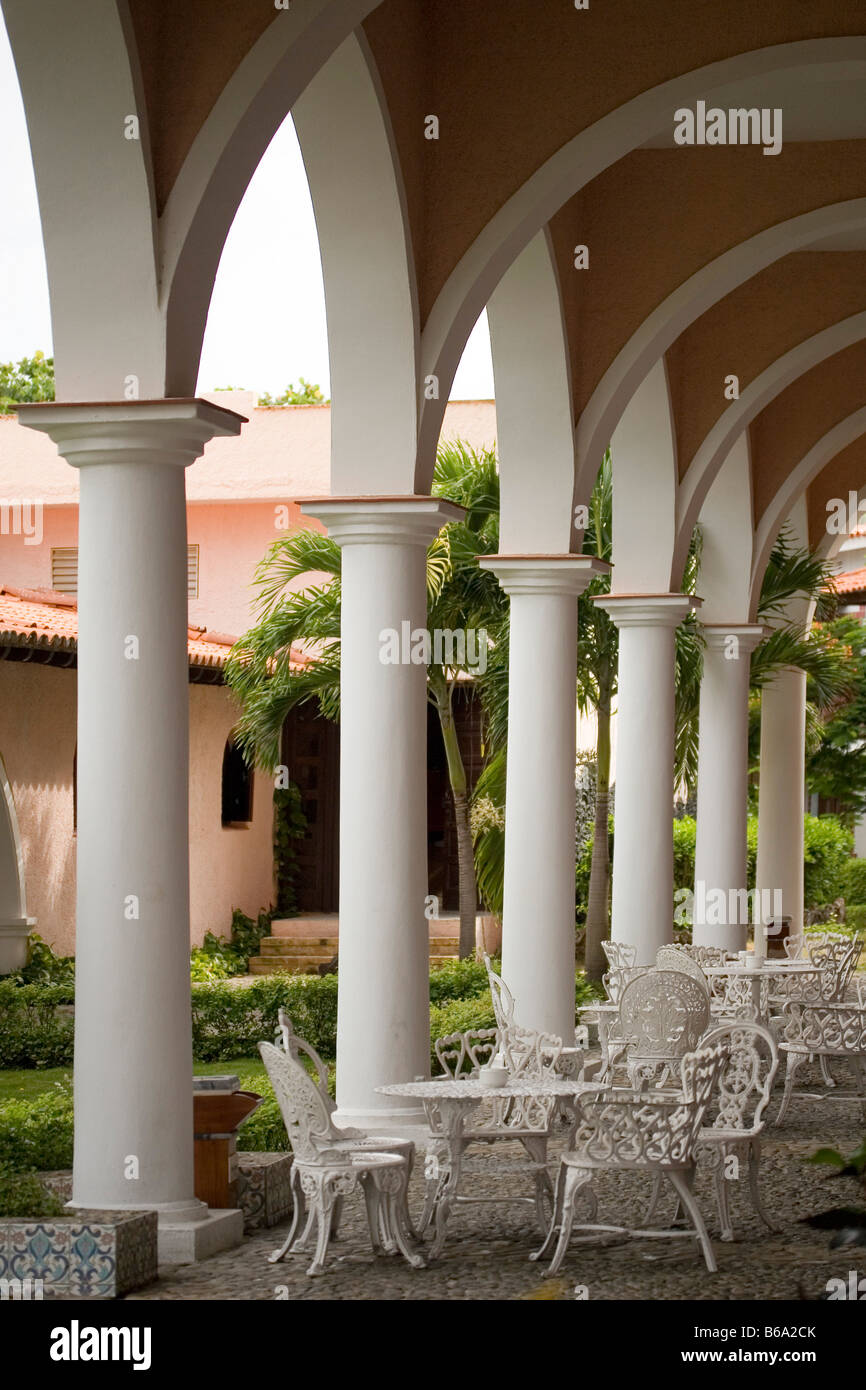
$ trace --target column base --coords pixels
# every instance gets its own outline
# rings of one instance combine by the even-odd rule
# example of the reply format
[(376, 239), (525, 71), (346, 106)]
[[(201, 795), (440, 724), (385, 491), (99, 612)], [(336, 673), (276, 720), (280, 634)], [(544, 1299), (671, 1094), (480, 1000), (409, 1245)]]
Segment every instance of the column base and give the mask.
[(407, 1138), (417, 1140), (422, 1132), (426, 1132), (427, 1126), (426, 1115), (422, 1108), (383, 1110), (382, 1111), (337, 1109), (332, 1116), (333, 1121), (338, 1128), (354, 1128), (363, 1130), (370, 1136), (381, 1135)]

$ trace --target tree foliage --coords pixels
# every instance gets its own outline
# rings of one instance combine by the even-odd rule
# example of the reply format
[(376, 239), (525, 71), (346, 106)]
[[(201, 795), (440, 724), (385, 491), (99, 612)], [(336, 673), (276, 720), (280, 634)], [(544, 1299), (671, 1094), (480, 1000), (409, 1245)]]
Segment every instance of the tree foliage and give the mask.
[(0, 414), (12, 414), (17, 404), (53, 401), (55, 397), (54, 359), (37, 350), (32, 357), (24, 357), (17, 362), (0, 363)]

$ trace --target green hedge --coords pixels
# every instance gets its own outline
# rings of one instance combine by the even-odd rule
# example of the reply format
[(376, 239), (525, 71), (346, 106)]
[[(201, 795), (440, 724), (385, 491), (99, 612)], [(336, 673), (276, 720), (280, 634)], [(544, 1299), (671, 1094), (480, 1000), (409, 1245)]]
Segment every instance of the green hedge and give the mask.
[(0, 1168), (0, 1217), (21, 1218), (34, 1218), (58, 1216), (65, 1212), (64, 1204), (58, 1196), (45, 1187), (35, 1173), (20, 1173)]
[(832, 816), (817, 817), (806, 815), (804, 822), (804, 849), (805, 867), (804, 900), (806, 909), (830, 904), (844, 894), (848, 866), (853, 849), (853, 833)]
[[(866, 933), (866, 904), (846, 903), (845, 926), (851, 934)], [(833, 930), (839, 930), (835, 926)]]
[(277, 1012), (281, 1006), (291, 1015), (296, 1029), (325, 1058), (334, 1057), (336, 1050), (337, 1007), (337, 975), (315, 976), (281, 974), (263, 977), (251, 984), (234, 986), (222, 982), (192, 985), (192, 1026), (194, 1059), (206, 1062), (219, 1061), (256, 1053), (258, 1041), (273, 1039), (278, 1025)]
[(70, 1008), (74, 1001), (74, 990), (68, 986), (29, 984), (19, 985), (12, 979), (2, 979), (0, 983), (0, 1068), (51, 1067), (71, 1064), (73, 1045), (73, 1019)]
[(846, 901), (846, 916), (851, 904), (860, 905), (866, 904), (866, 859), (850, 858), (846, 864), (843, 877), (843, 895)]
[(72, 1166), (73, 1148), (73, 1110), (71, 1085), (58, 1083), (52, 1089), (34, 1098), (9, 1100), (0, 1104), (0, 1171), (24, 1173), (40, 1170), (67, 1169)]

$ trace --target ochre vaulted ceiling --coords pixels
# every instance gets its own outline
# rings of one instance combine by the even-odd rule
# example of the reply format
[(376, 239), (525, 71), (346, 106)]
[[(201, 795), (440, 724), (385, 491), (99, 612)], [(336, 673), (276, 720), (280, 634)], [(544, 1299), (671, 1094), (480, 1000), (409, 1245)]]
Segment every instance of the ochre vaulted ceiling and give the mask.
[(866, 251), (794, 253), (764, 270), (711, 308), (682, 333), (666, 354), (676, 430), (678, 462), (681, 478), (704, 439), (731, 402), (724, 397), (725, 377), (736, 374), (741, 392), (780, 356), (814, 335), (853, 314), (866, 310)]
[(806, 495), (809, 539), (810, 547), (815, 548), (826, 538), (828, 517), (827, 502), (833, 499), (843, 499), (847, 505), (849, 492), (859, 492), (866, 478), (866, 437), (860, 436), (843, 450), (826, 466), (809, 487)]
[(866, 404), (866, 342), (857, 342), (815, 366), (782, 391), (755, 417), (750, 427), (754, 515), (759, 520), (785, 479), (826, 433)]
[[(721, 9), (715, 0), (666, 0), (662, 5), (640, 0), (606, 0), (579, 11), (565, 0), (383, 0), (362, 25), (379, 71), (400, 157), (418, 273), (423, 320), (452, 269), (500, 206), (557, 150), (580, 131), (645, 90), (681, 74), (744, 51), (799, 40), (861, 34), (866, 26), (862, 0), (822, 0), (792, 4), (790, 0), (729, 0)], [(233, 73), (266, 28), (286, 17), (267, 0), (129, 0), (146, 104), (158, 208), (161, 212), (195, 137)], [(424, 116), (439, 116), (439, 141), (424, 139)]]
[[(569, 339), (575, 416), (579, 416), (612, 360), (649, 314), (694, 273), (737, 244), (774, 225), (814, 209), (866, 195), (866, 140), (787, 144), (778, 158), (767, 159), (755, 148), (693, 148), (638, 150), (618, 162), (569, 201), (550, 223)], [(585, 243), (589, 248), (589, 270), (575, 269), (574, 247)]]
[(146, 102), (158, 212), (162, 211), (189, 149), (229, 78), (270, 23), (279, 21), (281, 13), (265, 0), (129, 0)]

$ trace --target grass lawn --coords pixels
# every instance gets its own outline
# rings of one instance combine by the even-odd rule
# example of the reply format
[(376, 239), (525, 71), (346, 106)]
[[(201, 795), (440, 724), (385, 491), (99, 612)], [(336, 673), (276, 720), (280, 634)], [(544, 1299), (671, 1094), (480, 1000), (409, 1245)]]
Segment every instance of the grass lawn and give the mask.
[[(32, 1098), (52, 1088), (56, 1082), (71, 1079), (71, 1070), (67, 1068), (51, 1068), (47, 1069), (26, 1069), (0, 1070), (0, 1103), (10, 1099)], [(260, 1058), (256, 1056), (238, 1058), (212, 1063), (194, 1062), (194, 1072), (198, 1075), (231, 1074), (239, 1077), (242, 1088), (262, 1093), (268, 1090), (265, 1070)]]

